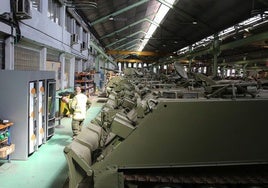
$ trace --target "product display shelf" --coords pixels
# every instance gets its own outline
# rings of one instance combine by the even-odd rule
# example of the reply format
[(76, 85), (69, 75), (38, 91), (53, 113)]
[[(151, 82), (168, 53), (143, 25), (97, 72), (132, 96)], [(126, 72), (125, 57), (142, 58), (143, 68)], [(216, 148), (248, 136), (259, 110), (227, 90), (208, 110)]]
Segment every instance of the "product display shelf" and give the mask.
[(90, 95), (94, 93), (95, 92), (94, 75), (89, 72), (76, 72), (75, 75), (75, 85), (79, 85), (81, 88), (83, 93), (84, 93), (89, 96)]

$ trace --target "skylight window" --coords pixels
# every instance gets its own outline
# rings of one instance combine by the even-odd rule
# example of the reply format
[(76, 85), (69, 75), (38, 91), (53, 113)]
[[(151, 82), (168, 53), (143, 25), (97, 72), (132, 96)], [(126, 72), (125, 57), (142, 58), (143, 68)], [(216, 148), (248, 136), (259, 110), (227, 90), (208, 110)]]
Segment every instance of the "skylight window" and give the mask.
[[(154, 20), (152, 21), (154, 22), (158, 25), (160, 25), (160, 24), (168, 12), (175, 2), (175, 0), (165, 0), (161, 5), (158, 11), (155, 16)], [(157, 28), (158, 27), (154, 24), (151, 24), (145, 36), (143, 41), (142, 41), (141, 45), (138, 50), (138, 51), (142, 51), (145, 46), (154, 33)]]
[[(264, 15), (257, 15), (255, 16), (250, 18), (235, 25), (225, 29), (220, 32), (219, 32), (218, 36), (220, 40), (222, 40), (226, 37), (234, 34), (240, 29), (248, 30), (253, 27), (266, 22), (266, 18), (265, 20), (262, 16)], [(199, 47), (204, 46), (202, 47), (210, 45), (214, 40), (214, 36), (212, 35), (198, 41), (191, 45), (193, 47), (192, 50)], [(182, 55), (189, 52), (190, 50), (191, 49), (187, 46), (177, 51), (177, 55)]]

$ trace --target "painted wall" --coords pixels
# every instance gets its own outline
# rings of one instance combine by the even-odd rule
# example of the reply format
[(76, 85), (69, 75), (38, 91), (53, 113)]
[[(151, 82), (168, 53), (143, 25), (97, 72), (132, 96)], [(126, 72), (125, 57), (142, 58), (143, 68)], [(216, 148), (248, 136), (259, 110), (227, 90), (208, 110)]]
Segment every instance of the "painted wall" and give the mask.
[[(80, 52), (80, 44), (76, 44), (72, 46), (71, 45), (71, 34), (64, 29), (64, 28), (48, 19), (47, 15), (44, 13), (42, 14), (38, 11), (34, 9), (32, 11), (32, 19), (30, 19), (22, 20), (20, 24), (21, 32), (22, 37), (30, 40), (34, 42), (40, 43), (52, 48), (54, 48), (60, 51), (63, 51), (68, 53), (77, 55), (85, 59), (87, 59), (88, 54), (87, 51), (83, 51), (83, 53)], [(81, 40), (77, 42), (81, 43)]]
[[(51, 53), (51, 51), (55, 50), (56, 54), (64, 54), (65, 58), (64, 62), (60, 62), (64, 68), (66, 60), (66, 63), (73, 63), (73, 67), (77, 67), (77, 64), (81, 64), (78, 70), (83, 71), (90, 69), (96, 68), (98, 70), (97, 66), (101, 66), (113, 69), (112, 65), (107, 66), (107, 63), (103, 63), (107, 61), (105, 58), (98, 58), (100, 59), (97, 63), (96, 57), (100, 54), (104, 57), (106, 57), (103, 50), (100, 53), (100, 50), (96, 53), (92, 54), (87, 50), (81, 51), (81, 45), (82, 41), (78, 40), (78, 44), (71, 45), (71, 33), (67, 32), (65, 28), (65, 16), (66, 12), (64, 6), (61, 7), (61, 25), (59, 25), (50, 20), (47, 15), (47, 10), (48, 6), (47, 1), (41, 1), (42, 5), (41, 12), (38, 11), (32, 8), (31, 11), (31, 18), (19, 20), (19, 25), (21, 33), (21, 40), (19, 43), (22, 45), (29, 45), (33, 44), (34, 48), (37, 47), (41, 49), (49, 49)], [(0, 7), (0, 14), (3, 14), (5, 12), (10, 12), (10, 0), (1, 0)], [(6, 63), (6, 67), (14, 67), (14, 57), (11, 55), (15, 53), (14, 52), (13, 48), (10, 48), (5, 51), (9, 51), (10, 57), (6, 56)], [(8, 25), (0, 22), (0, 40), (3, 33), (6, 34), (11, 34), (11, 27)], [(73, 76), (75, 70), (72, 68), (67, 76), (71, 80)], [(65, 85), (64, 80), (65, 80), (62, 76), (61, 81), (61, 86)], [(92, 47), (95, 49), (101, 49), (98, 45)], [(10, 44), (15, 45), (11, 40)], [(80, 28), (80, 32), (82, 32), (82, 28)], [(46, 57), (45, 53), (42, 57)], [(13, 66), (7, 66), (7, 65), (11, 64)], [(73, 86), (73, 82), (69, 86)], [(15, 35), (15, 28), (13, 32)], [(46, 62), (46, 58), (44, 61), (40, 62)], [(63, 87), (61, 87), (61, 89), (66, 89)], [(8, 59), (12, 59), (9, 62)]]
[(10, 0), (1, 0), (0, 13), (1, 14), (5, 12), (10, 12)]
[[(71, 45), (71, 40), (70, 36), (71, 34), (65, 30), (65, 28), (51, 21), (47, 16), (47, 1), (42, 1), (42, 13), (32, 8), (31, 11), (32, 18), (28, 19), (19, 20), (19, 25), (21, 32), (22, 40), (25, 40), (39, 44), (43, 46), (65, 52), (83, 59), (88, 59), (88, 50), (80, 51), (80, 45), (81, 41), (78, 40), (79, 44)], [(9, 13), (10, 11), (10, 0), (1, 0), (0, 7), (0, 15), (6, 12)], [(0, 22), (0, 33), (11, 34), (11, 27), (7, 24)], [(64, 11), (62, 11), (62, 17), (61, 21), (63, 26), (65, 22), (64, 19)], [(61, 10), (65, 10), (64, 5)], [(15, 35), (15, 28), (14, 33)]]
[[(0, 3), (0, 15), (3, 15), (5, 13), (9, 13), (10, 11), (10, 0), (1, 0)], [(6, 34), (11, 34), (11, 27), (8, 25), (2, 22), (0, 22), (0, 32), (2, 32)]]

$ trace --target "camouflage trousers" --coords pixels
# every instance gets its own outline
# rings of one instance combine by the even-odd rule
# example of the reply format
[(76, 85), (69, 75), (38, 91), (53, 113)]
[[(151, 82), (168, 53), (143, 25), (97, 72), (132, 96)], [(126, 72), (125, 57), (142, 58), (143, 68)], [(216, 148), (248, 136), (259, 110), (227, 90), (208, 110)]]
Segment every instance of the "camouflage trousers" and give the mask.
[(72, 125), (73, 137), (76, 137), (81, 131), (83, 123), (84, 120), (78, 120), (72, 119)]

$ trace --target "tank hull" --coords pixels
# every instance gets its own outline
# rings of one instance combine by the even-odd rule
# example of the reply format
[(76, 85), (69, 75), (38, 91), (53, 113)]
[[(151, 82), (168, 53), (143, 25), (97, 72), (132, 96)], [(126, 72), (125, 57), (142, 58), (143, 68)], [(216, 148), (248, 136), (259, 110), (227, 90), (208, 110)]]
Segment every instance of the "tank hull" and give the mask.
[[(118, 187), (124, 187), (126, 181), (133, 182), (150, 182), (162, 176), (159, 180), (161, 183), (168, 176), (177, 174), (170, 183), (179, 182), (178, 180), (191, 172), (206, 171), (208, 171), (216, 176), (224, 171), (226, 175), (236, 171), (235, 176), (240, 176), (246, 169), (256, 175), (256, 169), (261, 168), (259, 172), (267, 170), (268, 156), (268, 152), (267, 148), (268, 138), (266, 135), (268, 128), (265, 123), (267, 118), (264, 110), (268, 104), (268, 100), (160, 100), (156, 108), (140, 122), (136, 128), (123, 142), (111, 143), (113, 150), (103, 160), (92, 165), (92, 169), (96, 172), (94, 179), (94, 187), (102, 188), (110, 186), (112, 181)], [(249, 182), (244, 179), (244, 185)], [(193, 185), (198, 183), (192, 180)], [(198, 176), (193, 173), (192, 176)]]

